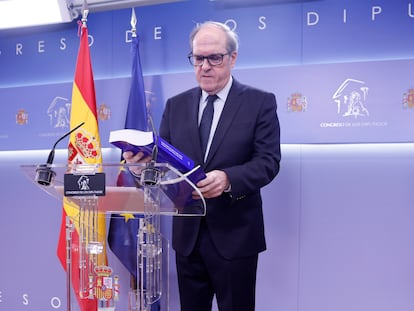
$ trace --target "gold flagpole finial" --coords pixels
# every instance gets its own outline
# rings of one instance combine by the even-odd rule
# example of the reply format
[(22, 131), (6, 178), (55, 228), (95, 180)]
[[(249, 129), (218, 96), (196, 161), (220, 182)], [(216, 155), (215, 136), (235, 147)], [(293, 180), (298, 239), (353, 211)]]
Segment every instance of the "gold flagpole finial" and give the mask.
[(136, 28), (137, 20), (135, 12), (135, 10), (136, 9), (132, 8), (131, 21), (130, 20), (132, 35), (134, 37), (136, 37)]

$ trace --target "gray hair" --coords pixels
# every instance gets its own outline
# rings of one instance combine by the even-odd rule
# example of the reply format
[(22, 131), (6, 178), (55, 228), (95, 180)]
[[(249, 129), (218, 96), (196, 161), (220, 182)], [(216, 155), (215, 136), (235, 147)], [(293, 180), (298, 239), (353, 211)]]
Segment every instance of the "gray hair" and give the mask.
[(201, 29), (207, 27), (212, 27), (210, 26), (216, 27), (220, 29), (225, 33), (226, 37), (226, 49), (228, 53), (235, 52), (233, 51), (238, 51), (239, 43), (239, 41), (237, 33), (230, 29), (226, 24), (218, 22), (212, 21), (208, 21), (203, 23), (196, 26), (192, 31), (189, 36), (190, 50), (191, 52), (193, 49), (193, 42), (194, 38)]

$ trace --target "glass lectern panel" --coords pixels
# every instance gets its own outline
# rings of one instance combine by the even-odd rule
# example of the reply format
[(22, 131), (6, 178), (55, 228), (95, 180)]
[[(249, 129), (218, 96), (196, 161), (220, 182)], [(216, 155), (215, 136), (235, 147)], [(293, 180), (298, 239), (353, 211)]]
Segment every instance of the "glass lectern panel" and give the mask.
[[(193, 172), (183, 174), (167, 163), (131, 164), (78, 164), (65, 164), (21, 165), (22, 170), (37, 186), (62, 202), (66, 213), (66, 253), (67, 311), (79, 311), (79, 304), (88, 300), (96, 304), (93, 309), (99, 311), (113, 311), (119, 309), (140, 311), (169, 310), (169, 242), (161, 235), (160, 215), (167, 215), (187, 217), (205, 215), (205, 201), (195, 184)], [(128, 250), (128, 263), (124, 262), (122, 255), (118, 255), (115, 247), (110, 248), (130, 272), (129, 288), (126, 292), (120, 289), (122, 281), (107, 260), (107, 244), (115, 239), (106, 236), (108, 221), (112, 227), (117, 222), (135, 224), (131, 232), (131, 241), (135, 241)]]
[[(82, 196), (72, 195), (69, 196), (64, 193), (65, 187), (65, 175), (69, 174), (77, 176), (80, 178), (85, 175), (90, 176), (90, 174), (103, 173), (105, 180), (105, 195), (98, 196), (98, 207), (99, 211), (111, 213), (144, 213), (144, 190), (145, 186), (141, 182), (142, 176), (140, 172), (146, 169), (148, 165), (144, 164), (118, 164), (88, 165), (84, 164), (80, 165), (69, 164), (65, 165), (51, 164), (46, 168), (52, 171), (50, 184), (44, 185), (38, 182), (39, 169), (43, 174), (44, 165), (22, 165), (21, 167), (27, 176), (38, 185), (44, 191), (58, 199), (65, 197), (78, 204)], [(205, 201), (198, 189), (188, 176), (181, 173), (167, 163), (157, 163), (153, 166), (159, 174), (157, 183), (148, 187), (157, 187), (161, 190), (160, 195), (160, 215), (185, 216), (201, 216), (205, 215)], [(197, 193), (200, 199), (193, 199), (192, 193)]]

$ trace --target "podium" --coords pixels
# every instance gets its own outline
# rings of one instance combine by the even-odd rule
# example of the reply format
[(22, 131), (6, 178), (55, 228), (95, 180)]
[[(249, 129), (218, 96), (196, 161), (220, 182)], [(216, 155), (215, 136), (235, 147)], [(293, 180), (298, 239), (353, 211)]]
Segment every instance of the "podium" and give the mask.
[[(115, 311), (120, 302), (121, 293), (119, 276), (106, 261), (106, 227), (104, 219), (122, 218), (126, 222), (131, 218), (138, 218), (137, 230), (134, 234), (137, 240), (136, 253), (133, 254), (136, 266), (134, 281), (128, 292), (128, 311), (152, 311), (154, 306), (161, 306), (161, 310), (169, 310), (169, 242), (161, 235), (160, 215), (186, 217), (205, 216), (206, 206), (203, 196), (195, 185), (198, 168), (184, 174), (167, 163), (127, 164), (112, 164), (60, 164), (22, 165), (21, 167), (27, 177), (36, 184), (39, 188), (63, 203), (67, 215), (66, 222), (66, 279), (67, 311), (80, 310), (78, 304), (88, 302), (96, 302), (96, 311)], [(195, 192), (199, 195), (195, 200), (191, 194)]]

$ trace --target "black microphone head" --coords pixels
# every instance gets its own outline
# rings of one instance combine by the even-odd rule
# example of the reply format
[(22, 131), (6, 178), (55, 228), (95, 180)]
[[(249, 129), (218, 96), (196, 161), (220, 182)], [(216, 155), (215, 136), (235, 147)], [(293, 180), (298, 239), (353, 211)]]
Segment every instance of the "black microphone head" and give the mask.
[(38, 166), (36, 170), (36, 175), (35, 179), (38, 184), (45, 186), (50, 186), (53, 182), (56, 175), (56, 174), (51, 168), (49, 164), (42, 164)]
[(157, 168), (155, 166), (155, 161), (153, 160), (149, 163), (148, 163), (147, 167), (142, 170), (141, 175), (141, 184), (145, 186), (155, 186), (159, 184), (160, 183), (161, 175), (161, 171)]
[(52, 169), (51, 166), (53, 162), (55, 153), (55, 149), (54, 148), (50, 151), (46, 164), (42, 164), (37, 166), (35, 180), (41, 185), (46, 186), (50, 186), (52, 183), (56, 174)]

